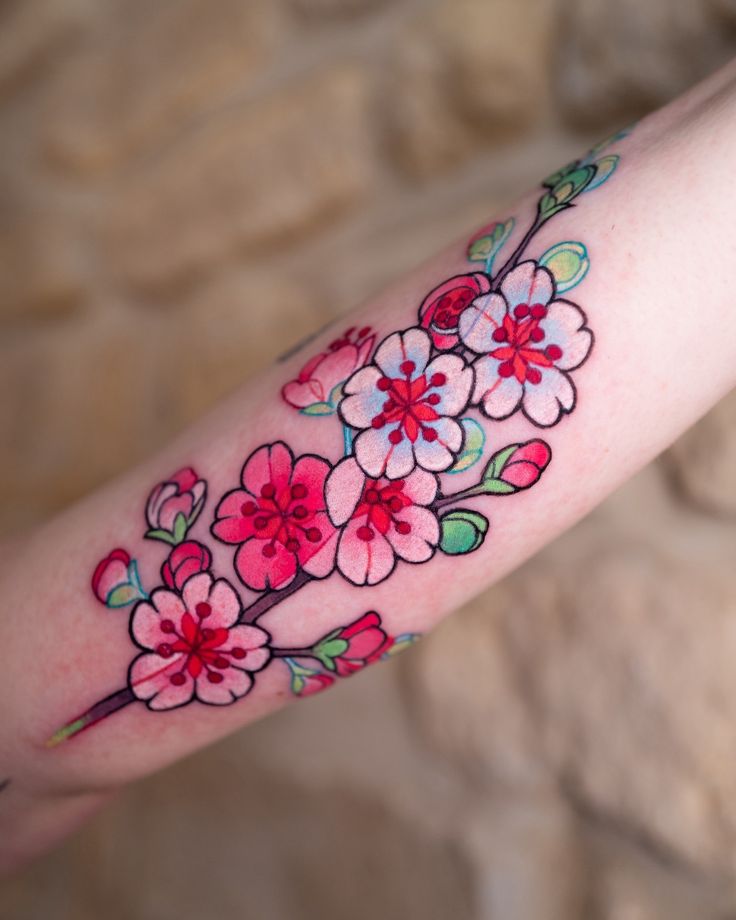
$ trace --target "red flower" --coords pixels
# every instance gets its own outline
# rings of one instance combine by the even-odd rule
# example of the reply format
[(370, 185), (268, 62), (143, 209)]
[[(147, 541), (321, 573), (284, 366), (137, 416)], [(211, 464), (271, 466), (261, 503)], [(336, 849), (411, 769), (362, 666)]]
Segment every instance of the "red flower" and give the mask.
[(333, 414), (336, 410), (339, 394), (338, 388), (355, 371), (367, 362), (374, 347), (376, 337), (370, 326), (357, 330), (352, 326), (339, 338), (330, 343), (327, 349), (309, 360), (300, 371), (298, 377), (285, 385), (282, 389), (282, 397), (290, 405), (309, 414)]
[(509, 456), (496, 478), (518, 489), (526, 489), (536, 483), (551, 460), (551, 452), (547, 444), (543, 440), (535, 439), (519, 445)]
[(101, 560), (96, 567), (91, 580), (92, 591), (100, 602), (109, 607), (122, 607), (147, 597), (139, 581), (136, 563), (124, 549), (116, 548), (106, 557)]
[(148, 535), (176, 544), (181, 542), (201, 511), (206, 497), (206, 482), (198, 477), (193, 468), (185, 468), (178, 471), (168, 479), (158, 484), (151, 493), (147, 502), (146, 515), (150, 530)]
[(162, 566), (161, 573), (163, 580), (167, 586), (180, 592), (188, 579), (194, 575), (209, 570), (212, 560), (211, 554), (205, 546), (196, 541), (186, 541), (173, 548), (168, 558)]
[(337, 532), (325, 510), (324, 487), (331, 466), (323, 459), (313, 455), (304, 455), (296, 458), (283, 441), (259, 448), (250, 455), (243, 468), (241, 476), (243, 488), (228, 493), (219, 504), (212, 530), (214, 536), (226, 543), (241, 544), (235, 557), (235, 567), (243, 583), (255, 590), (286, 587), (292, 581), (300, 568), (315, 578), (326, 577), (334, 568)]
[(422, 326), (430, 332), (435, 346), (442, 350), (453, 348), (459, 341), (458, 321), (460, 315), (474, 299), (490, 290), (490, 280), (487, 275), (478, 272), (455, 276), (442, 283), (426, 296), (419, 309), (419, 317)]
[(345, 627), (334, 631), (323, 638), (314, 648), (314, 654), (328, 670), (335, 671), (341, 677), (348, 676), (377, 660), (392, 646), (393, 640), (382, 628), (380, 615), (374, 611), (369, 611), (357, 620)]

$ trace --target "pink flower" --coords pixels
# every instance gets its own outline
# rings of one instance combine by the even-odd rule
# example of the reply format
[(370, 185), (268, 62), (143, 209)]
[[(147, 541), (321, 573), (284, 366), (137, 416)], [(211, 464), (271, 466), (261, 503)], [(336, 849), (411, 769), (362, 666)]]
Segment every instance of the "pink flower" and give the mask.
[(536, 439), (521, 444), (510, 454), (497, 478), (519, 490), (528, 488), (536, 483), (551, 460), (551, 452), (548, 445), (542, 440)]
[(199, 479), (193, 468), (185, 468), (180, 470), (167, 480), (158, 484), (151, 493), (147, 503), (146, 514), (148, 525), (150, 529), (148, 535), (175, 544), (181, 542), (203, 508), (206, 496), (206, 481)]
[(196, 541), (187, 541), (174, 547), (162, 567), (161, 574), (164, 582), (171, 589), (181, 592), (184, 584), (189, 578), (201, 572), (209, 570), (212, 560), (209, 550), (202, 544)]
[(389, 336), (378, 347), (372, 364), (356, 372), (344, 385), (345, 397), (340, 404), (339, 410), (345, 424), (361, 430), (353, 443), (357, 461), (368, 476), (375, 478), (385, 476), (391, 479), (405, 477), (417, 466), (435, 473), (449, 468), (462, 448), (463, 430), (455, 418), (467, 405), (473, 382), (473, 371), (460, 356), (444, 354), (430, 361), (431, 339), (423, 329), (412, 328)]
[(369, 664), (379, 660), (392, 645), (393, 639), (383, 630), (380, 616), (374, 611), (369, 611), (354, 622), (325, 636), (314, 648), (315, 656), (330, 670), (334, 670), (341, 677), (349, 676)]
[(474, 362), (475, 376), (474, 403), (479, 403), (490, 418), (501, 419), (508, 417), (520, 408), (526, 417), (536, 425), (544, 427), (554, 425), (564, 413), (572, 412), (575, 402), (575, 389), (568, 372), (580, 366), (588, 356), (593, 340), (592, 332), (587, 328), (585, 315), (575, 304), (555, 298), (554, 278), (550, 272), (533, 261), (526, 261), (517, 266), (502, 280), (500, 293), (486, 294), (476, 299), (462, 314), (459, 321), (460, 338), (467, 347), (482, 356)]
[(92, 591), (100, 602), (111, 608), (124, 607), (147, 596), (140, 583), (136, 563), (124, 549), (116, 548), (109, 555), (100, 561), (96, 567), (91, 580)]
[(435, 347), (442, 350), (453, 348), (458, 342), (458, 318), (463, 311), (474, 299), (490, 290), (490, 281), (488, 275), (478, 272), (455, 276), (445, 281), (429, 293), (419, 307), (419, 316), (421, 325), (430, 332)]
[(404, 479), (391, 480), (367, 478), (353, 457), (347, 457), (337, 464), (327, 479), (325, 491), (328, 511), (334, 525), (341, 528), (337, 550), (337, 567), (344, 577), (356, 585), (375, 584), (390, 576), (398, 559), (414, 563), (424, 562), (431, 558), (439, 541), (440, 531), (436, 515), (427, 507), (435, 498), (438, 486), (436, 476), (417, 468)]
[(304, 455), (296, 458), (283, 441), (259, 448), (250, 455), (243, 468), (241, 476), (243, 488), (228, 493), (219, 504), (211, 532), (224, 543), (241, 544), (235, 557), (235, 567), (244, 584), (255, 590), (286, 587), (300, 569), (315, 578), (325, 577), (333, 570), (336, 547), (336, 532), (325, 510), (324, 485), (331, 466), (323, 459), (313, 455)]
[(135, 608), (131, 621), (131, 633), (134, 640), (145, 651), (132, 662), (129, 672), (129, 685), (135, 696), (155, 711), (179, 707), (195, 699), (211, 705), (226, 705), (247, 694), (253, 685), (252, 674), (262, 669), (270, 660), (269, 635), (259, 627), (237, 624), (242, 608), (233, 586), (224, 580), (216, 580), (208, 573), (200, 573), (187, 580), (181, 596), (164, 588), (154, 591), (149, 602), (142, 602)]
[(367, 362), (375, 344), (376, 337), (370, 326), (357, 330), (352, 326), (339, 338), (330, 343), (328, 349), (310, 359), (300, 371), (298, 377), (285, 385), (282, 389), (282, 397), (288, 404), (309, 414), (331, 414), (335, 412), (339, 398), (339, 387), (352, 373)]

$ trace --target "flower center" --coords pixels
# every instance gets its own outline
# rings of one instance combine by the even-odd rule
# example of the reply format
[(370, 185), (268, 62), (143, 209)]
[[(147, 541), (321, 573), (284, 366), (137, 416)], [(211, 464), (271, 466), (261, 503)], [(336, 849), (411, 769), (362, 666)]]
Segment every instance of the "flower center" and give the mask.
[(223, 650), (222, 645), (228, 640), (229, 632), (224, 628), (211, 628), (203, 625), (203, 621), (212, 614), (212, 606), (207, 602), (200, 602), (195, 605), (194, 616), (188, 611), (182, 617), (180, 630), (172, 619), (162, 619), (160, 623), (161, 631), (168, 637), (166, 641), (159, 643), (155, 650), (158, 655), (165, 659), (171, 658), (175, 655), (181, 655), (183, 659), (181, 668), (168, 676), (170, 681), (174, 686), (182, 686), (187, 680), (187, 675), (194, 679), (205, 673), (208, 681), (214, 684), (221, 683), (224, 678), (221, 672), (231, 666), (231, 659), (242, 660), (247, 655), (246, 650), (238, 646)]
[(377, 533), (385, 536), (392, 528), (402, 535), (410, 534), (412, 528), (409, 522), (398, 518), (399, 513), (406, 507), (412, 504), (404, 492), (405, 480), (394, 480), (382, 486), (378, 480), (367, 480), (360, 500), (353, 514), (353, 519), (365, 518), (364, 523), (356, 529), (356, 537), (367, 543), (374, 539)]
[(319, 527), (309, 523), (315, 514), (304, 501), (308, 498), (308, 487), (302, 483), (296, 483), (279, 490), (272, 481), (262, 485), (258, 500), (247, 499), (241, 506), (241, 514), (245, 517), (251, 518), (256, 536), (265, 541), (261, 551), (265, 558), (273, 558), (278, 550), (277, 544), (281, 544), (288, 552), (298, 553), (303, 547), (319, 543), (322, 538), (322, 532)]
[(412, 380), (412, 376), (416, 369), (415, 362), (407, 360), (400, 365), (400, 371), (404, 377), (392, 378), (384, 376), (377, 381), (377, 388), (387, 395), (381, 411), (372, 418), (371, 424), (374, 429), (381, 429), (387, 426), (392, 426), (387, 438), (391, 444), (398, 445), (406, 436), (412, 444), (420, 437), (429, 442), (435, 441), (438, 436), (437, 430), (431, 425), (441, 417), (435, 408), (441, 401), (441, 394), (436, 391), (447, 383), (446, 375), (442, 373), (433, 373), (428, 381), (425, 373)]
[(553, 366), (563, 355), (562, 349), (556, 344), (541, 345), (545, 338), (545, 333), (538, 323), (547, 316), (547, 308), (542, 304), (537, 303), (532, 305), (520, 304), (515, 307), (512, 318), (508, 313), (504, 318), (503, 323), (494, 330), (491, 338), (501, 346), (488, 353), (499, 361), (498, 372), (503, 379), (513, 376), (521, 383), (528, 382), (535, 385), (542, 381), (542, 373), (539, 368)]

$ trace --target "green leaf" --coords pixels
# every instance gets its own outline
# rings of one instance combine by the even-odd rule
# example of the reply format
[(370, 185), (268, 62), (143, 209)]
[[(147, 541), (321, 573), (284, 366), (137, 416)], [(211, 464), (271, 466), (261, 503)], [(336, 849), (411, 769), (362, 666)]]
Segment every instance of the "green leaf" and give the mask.
[(415, 634), (407, 633), (395, 637), (394, 641), (387, 651), (381, 656), (381, 660), (387, 660), (414, 644), (421, 638), (421, 634)]
[(485, 445), (485, 433), (481, 425), (472, 418), (461, 418), (460, 423), (464, 431), (464, 440), (463, 449), (455, 463), (447, 472), (451, 474), (463, 472), (470, 468), (481, 458)]
[(538, 207), (540, 217), (545, 220), (562, 210), (571, 206), (574, 199), (588, 186), (595, 176), (596, 171), (595, 167), (587, 165), (579, 166), (562, 176), (558, 183), (540, 199)]
[(485, 271), (490, 274), (496, 256), (510, 236), (515, 224), (515, 219), (511, 217), (508, 221), (495, 223), (482, 235), (475, 238), (470, 242), (467, 253), (468, 261), (479, 261), (485, 263)]
[(173, 531), (173, 541), (176, 546), (183, 541), (186, 536), (188, 525), (187, 517), (180, 511), (175, 517)]
[(595, 176), (584, 191), (589, 191), (600, 186), (609, 179), (617, 167), (620, 157), (617, 155), (609, 155), (596, 160), (593, 164), (596, 170)]
[(336, 634), (332, 633), (315, 646), (313, 650), (316, 658), (329, 670), (334, 671), (335, 669), (334, 659), (343, 654), (349, 648), (349, 644), (346, 640), (332, 637)]
[(586, 248), (582, 243), (574, 241), (566, 241), (555, 245), (546, 251), (539, 260), (539, 264), (547, 267), (554, 277), (557, 292), (562, 293), (574, 287), (582, 281), (588, 271), (590, 263)]
[(300, 410), (300, 413), (309, 416), (323, 416), (335, 414), (335, 407), (329, 402), (317, 402)]
[(573, 160), (544, 179), (542, 184), (543, 186), (551, 189), (558, 185), (562, 179), (578, 167), (581, 161), (579, 160)]
[(114, 588), (108, 595), (106, 599), (106, 606), (110, 608), (119, 608), (127, 606), (140, 599), (140, 595), (136, 587), (131, 584), (122, 584)]
[(482, 492), (485, 494), (493, 494), (500, 495), (511, 494), (517, 491), (517, 488), (506, 482), (500, 479), (488, 478), (490, 479), (484, 479), (482, 485)]
[(477, 512), (458, 508), (450, 511), (441, 517), (440, 522), (441, 533), (440, 540), (440, 549), (448, 555), (460, 555), (472, 552), (478, 548), (483, 542), (489, 526), (488, 521), (483, 515)]
[(511, 455), (515, 452), (519, 445), (517, 444), (511, 444), (494, 454), (491, 458), (483, 474), (482, 481), (497, 481), (506, 464)]
[(151, 529), (144, 534), (145, 538), (159, 540), (170, 544), (175, 545), (175, 541), (172, 533), (162, 529)]

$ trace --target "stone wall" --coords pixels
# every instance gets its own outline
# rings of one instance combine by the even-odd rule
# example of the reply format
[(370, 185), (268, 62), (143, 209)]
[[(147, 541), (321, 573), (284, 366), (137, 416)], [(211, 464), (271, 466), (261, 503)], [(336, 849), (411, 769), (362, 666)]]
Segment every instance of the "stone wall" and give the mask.
[[(371, 0), (7, 0), (0, 9), (0, 189), (0, 382), (2, 531), (7, 534), (45, 516), (137, 461), (311, 328), (353, 305), (495, 210), (596, 137), (668, 100), (736, 49), (736, 5), (730, 0)], [(730, 581), (736, 532), (736, 400), (732, 396), (656, 463), (563, 539), (457, 616), (403, 659), (359, 676), (339, 690), (291, 709), (132, 789), (74, 839), (2, 889), (3, 919), (134, 918), (466, 920), (728, 920), (736, 917), (736, 598)]]

